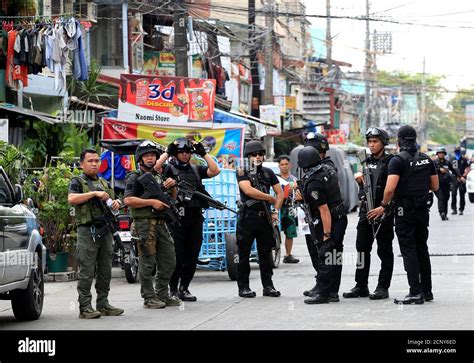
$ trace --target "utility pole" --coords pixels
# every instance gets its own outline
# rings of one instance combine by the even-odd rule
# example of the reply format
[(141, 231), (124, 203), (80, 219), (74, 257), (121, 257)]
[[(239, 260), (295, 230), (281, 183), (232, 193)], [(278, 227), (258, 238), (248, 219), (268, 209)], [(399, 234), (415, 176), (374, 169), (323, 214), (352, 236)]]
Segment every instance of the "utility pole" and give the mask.
[(370, 34), (369, 19), (370, 11), (370, 7), (369, 0), (366, 0), (366, 33), (365, 52), (366, 56), (365, 61), (365, 69), (364, 73), (365, 85), (365, 118), (361, 128), (362, 133), (365, 135), (366, 130), (371, 126), (371, 99), (370, 95), (371, 89), (370, 81), (371, 75), (371, 57)]
[(176, 59), (176, 76), (181, 77), (188, 77), (188, 60), (187, 37), (186, 27), (187, 25), (187, 13), (183, 0), (176, 0), (174, 8), (174, 47)]
[(252, 90), (251, 111), (251, 115), (258, 118), (259, 116), (259, 107), (261, 94), (260, 87), (260, 79), (258, 70), (257, 49), (257, 45), (254, 39), (255, 35), (255, 25), (256, 15), (255, 0), (248, 0), (248, 16), (249, 32), (248, 36), (249, 40), (249, 47), (250, 63), (252, 79)]
[(421, 89), (421, 101), (420, 120), (419, 135), (420, 140), (420, 144), (421, 144), (425, 143), (426, 139), (426, 89), (425, 68), (425, 57), (423, 57), (423, 69), (421, 81), (422, 82)]
[[(265, 46), (265, 78), (264, 101), (265, 105), (274, 105), (273, 92), (273, 39), (274, 17), (274, 8), (275, 0), (267, 0), (265, 7), (265, 25), (266, 29)], [(264, 140), (264, 144), (266, 149), (266, 153), (269, 161), (273, 161), (274, 153), (274, 137), (267, 135)], [(276, 121), (280, 123), (280, 120)]]
[(326, 40), (326, 48), (327, 56), (326, 54), (328, 68), (331, 69), (332, 63), (332, 46), (331, 25), (331, 14), (330, 9), (331, 5), (330, 4), (330, 0), (326, 0), (326, 11), (327, 19)]

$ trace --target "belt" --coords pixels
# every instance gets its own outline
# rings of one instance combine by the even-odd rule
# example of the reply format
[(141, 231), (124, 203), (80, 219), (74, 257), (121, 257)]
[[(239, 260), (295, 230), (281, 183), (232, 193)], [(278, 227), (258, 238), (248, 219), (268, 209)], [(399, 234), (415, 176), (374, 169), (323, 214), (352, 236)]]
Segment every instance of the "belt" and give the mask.
[(166, 220), (165, 219), (149, 218), (135, 218), (136, 221), (147, 220), (156, 219), (157, 223), (155, 224), (162, 225), (166, 224)]
[(265, 216), (265, 211), (256, 211), (247, 209), (246, 212), (247, 214), (251, 214), (261, 217)]

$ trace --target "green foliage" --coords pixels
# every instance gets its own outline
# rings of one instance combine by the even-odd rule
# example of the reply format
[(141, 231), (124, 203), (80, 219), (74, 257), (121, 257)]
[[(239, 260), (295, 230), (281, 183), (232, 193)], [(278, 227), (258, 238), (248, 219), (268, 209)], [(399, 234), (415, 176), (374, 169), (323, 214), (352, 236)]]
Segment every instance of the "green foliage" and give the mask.
[(9, 177), (12, 183), (16, 184), (21, 182), (22, 177), (25, 169), (31, 166), (33, 157), (31, 151), (25, 148), (19, 149), (13, 145), (0, 141), (0, 166), (2, 166)]
[(57, 155), (64, 156), (65, 152), (70, 154), (74, 157), (79, 157), (82, 151), (86, 148), (90, 147), (89, 139), (88, 135), (87, 130), (82, 130), (74, 124), (67, 124), (64, 128), (64, 132), (66, 136), (64, 145), (64, 149), (62, 153)]
[(66, 141), (66, 136), (64, 132), (62, 124), (50, 124), (43, 122), (35, 122), (33, 128), (29, 134), (27, 139), (24, 144), (25, 147), (32, 151), (33, 157), (33, 165), (39, 167), (44, 166), (47, 157), (59, 155), (64, 148), (64, 145)]
[(28, 177), (25, 186), (25, 196), (31, 198), (37, 203), (38, 209), (38, 219), (39, 223), (44, 229), (43, 243), (47, 246), (48, 250), (53, 254), (64, 251), (69, 252), (73, 250), (75, 245), (75, 240), (73, 237), (73, 232), (71, 207), (68, 202), (68, 186), (73, 176), (80, 173), (78, 169), (72, 170), (66, 163), (59, 163), (58, 166), (46, 168), (42, 171), (37, 171)]

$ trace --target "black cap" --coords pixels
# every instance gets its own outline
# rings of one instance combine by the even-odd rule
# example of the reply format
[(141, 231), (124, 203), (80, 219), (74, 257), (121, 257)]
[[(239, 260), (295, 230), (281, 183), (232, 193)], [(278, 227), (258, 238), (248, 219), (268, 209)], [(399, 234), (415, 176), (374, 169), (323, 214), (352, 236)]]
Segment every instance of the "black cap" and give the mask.
[(398, 131), (398, 137), (399, 141), (405, 141), (414, 143), (416, 141), (416, 137), (417, 137), (416, 131), (412, 126), (406, 125), (401, 127)]
[(250, 154), (257, 152), (265, 151), (264, 145), (259, 141), (257, 140), (251, 140), (245, 145), (245, 149), (244, 154), (246, 157)]

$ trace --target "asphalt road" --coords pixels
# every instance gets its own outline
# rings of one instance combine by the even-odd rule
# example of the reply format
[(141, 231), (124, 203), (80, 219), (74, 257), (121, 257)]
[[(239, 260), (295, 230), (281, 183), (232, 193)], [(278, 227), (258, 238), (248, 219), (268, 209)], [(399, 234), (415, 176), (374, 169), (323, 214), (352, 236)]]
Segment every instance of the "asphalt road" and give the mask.
[[(198, 270), (190, 289), (198, 298), (197, 302), (187, 303), (182, 306), (156, 310), (143, 309), (139, 283), (129, 285), (124, 278), (113, 278), (109, 302), (125, 309), (125, 315), (118, 317), (105, 317), (95, 320), (78, 320), (76, 282), (49, 283), (45, 284), (45, 302), (42, 316), (36, 322), (15, 322), (9, 301), (0, 301), (0, 328), (16, 330), (94, 330), (98, 329), (143, 330), (210, 330), (214, 329), (239, 330), (269, 329), (274, 330), (310, 330), (314, 329), (341, 330), (373, 329), (380, 330), (472, 330), (474, 311), (474, 256), (473, 237), (474, 204), (468, 203), (464, 216), (455, 215), (443, 223), (438, 216), (436, 204), (432, 207), (429, 245), (430, 253), (436, 255), (431, 258), (434, 301), (422, 305), (400, 306), (393, 303), (393, 298), (404, 296), (409, 290), (396, 238), (394, 242), (395, 266), (389, 300), (372, 301), (367, 298), (344, 300), (341, 294), (354, 286), (355, 259), (355, 242), (357, 215), (353, 212), (349, 217), (349, 224), (344, 242), (345, 250), (340, 302), (320, 305), (307, 305), (303, 303), (302, 291), (314, 285), (314, 273), (303, 237), (297, 237), (293, 254), (302, 260), (298, 265), (281, 264), (274, 272), (274, 285), (283, 293), (280, 298), (263, 297), (257, 264), (252, 267), (251, 286), (258, 294), (255, 299), (243, 299), (238, 297), (236, 283), (229, 280), (226, 272)], [(374, 250), (369, 281), (371, 290), (375, 288), (380, 264)]]

